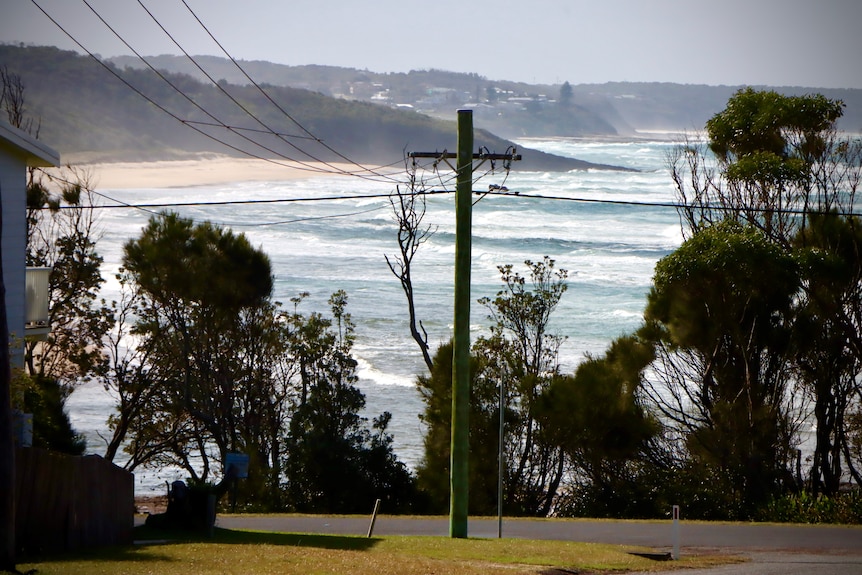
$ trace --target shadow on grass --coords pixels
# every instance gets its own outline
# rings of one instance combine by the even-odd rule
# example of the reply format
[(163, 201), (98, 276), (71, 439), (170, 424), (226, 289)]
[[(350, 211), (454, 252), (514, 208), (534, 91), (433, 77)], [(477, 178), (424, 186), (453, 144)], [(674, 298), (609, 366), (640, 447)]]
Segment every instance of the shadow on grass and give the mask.
[(222, 529), (216, 528), (214, 538), (203, 540), (223, 544), (248, 545), (255, 545), (264, 544), (281, 546), (312, 547), (332, 550), (363, 551), (372, 548), (380, 539), (357, 536), (352, 536), (324, 534), (263, 532)]
[(216, 528), (212, 537), (207, 537), (199, 534), (176, 531), (154, 529), (144, 526), (134, 528), (134, 541), (141, 543), (156, 541), (166, 544), (175, 543), (208, 543), (226, 545), (257, 545), (264, 544), (281, 546), (312, 547), (333, 550), (349, 550), (360, 551), (369, 549), (377, 543), (379, 539), (358, 536), (321, 534), (264, 532)]
[(105, 547), (62, 553), (19, 557), (19, 564), (38, 568), (39, 562), (92, 561), (121, 562), (130, 561), (159, 561), (172, 562), (178, 560), (173, 556), (160, 550), (167, 545), (192, 543), (220, 545), (267, 545), (318, 548), (330, 550), (363, 551), (371, 549), (380, 539), (355, 536), (291, 533), (257, 532), (216, 528), (211, 538), (198, 533), (155, 529), (144, 526), (134, 528), (134, 545)]

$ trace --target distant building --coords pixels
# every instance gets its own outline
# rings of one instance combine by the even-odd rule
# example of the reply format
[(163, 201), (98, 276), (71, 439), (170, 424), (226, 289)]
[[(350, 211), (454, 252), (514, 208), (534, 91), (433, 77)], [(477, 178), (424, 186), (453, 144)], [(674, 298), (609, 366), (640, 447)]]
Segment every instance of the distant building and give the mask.
[(55, 167), (60, 165), (59, 154), (55, 151), (26, 133), (0, 120), (0, 198), (2, 204), (2, 270), (6, 293), (5, 301), (7, 314), (12, 367), (23, 367), (23, 347), (21, 343), (25, 333), (25, 320), (27, 305), (26, 280), (26, 192), (28, 167)]

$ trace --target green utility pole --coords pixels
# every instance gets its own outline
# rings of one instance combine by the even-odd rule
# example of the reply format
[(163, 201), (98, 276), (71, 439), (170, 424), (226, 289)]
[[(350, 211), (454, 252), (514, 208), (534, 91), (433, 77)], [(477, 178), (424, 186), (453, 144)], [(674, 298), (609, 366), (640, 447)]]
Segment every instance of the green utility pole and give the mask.
[(456, 225), (453, 350), (451, 440), (450, 451), (450, 538), (466, 538), (468, 534), (468, 486), (470, 382), (470, 300), (472, 225), (472, 197), (473, 159), (483, 162), (502, 160), (507, 164), (514, 160), (521, 160), (521, 156), (514, 153), (499, 154), (493, 153), (472, 153), (473, 141), (473, 125), (472, 110), (459, 110), (457, 127), (458, 133), (458, 146), (457, 155), (446, 152), (410, 152), (407, 157), (446, 160), (456, 158)]
[(458, 119), (456, 194), (456, 242), (455, 249), (454, 304), (453, 375), (450, 463), (450, 538), (466, 538), (468, 533), (468, 469), (469, 447), (470, 361), (470, 301), (472, 225), (472, 173), (473, 123), (472, 110), (458, 110)]

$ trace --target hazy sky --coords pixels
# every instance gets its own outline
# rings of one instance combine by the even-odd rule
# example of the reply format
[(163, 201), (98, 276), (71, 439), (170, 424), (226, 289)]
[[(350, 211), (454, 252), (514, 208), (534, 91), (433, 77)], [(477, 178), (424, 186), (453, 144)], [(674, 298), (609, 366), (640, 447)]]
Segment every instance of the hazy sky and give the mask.
[[(430, 2), (396, 0), (184, 0), (224, 47), (237, 58), (266, 60), (287, 64), (320, 64), (360, 68), (380, 72), (397, 72), (430, 68), (477, 73), (491, 80), (514, 80), (535, 83), (598, 83), (610, 81), (653, 81), (708, 84), (862, 88), (862, 0), (518, 0), (437, 0)], [(106, 56), (131, 53), (87, 7), (88, 2), (132, 47), (144, 55), (181, 52), (141, 6), (146, 6), (183, 48), (191, 54), (223, 55), (179, 0), (59, 0), (0, 0), (0, 41), (52, 45), (79, 50), (69, 38), (34, 5), (38, 4), (90, 51)]]

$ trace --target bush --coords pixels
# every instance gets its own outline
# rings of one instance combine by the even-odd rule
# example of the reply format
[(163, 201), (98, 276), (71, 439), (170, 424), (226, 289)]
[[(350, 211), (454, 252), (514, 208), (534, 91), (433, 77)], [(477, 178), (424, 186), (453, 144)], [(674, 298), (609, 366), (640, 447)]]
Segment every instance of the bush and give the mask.
[(756, 515), (756, 519), (760, 521), (796, 523), (862, 524), (862, 490), (855, 489), (832, 497), (822, 495), (814, 496), (804, 491), (797, 494), (790, 494), (772, 499), (767, 505), (760, 509)]

